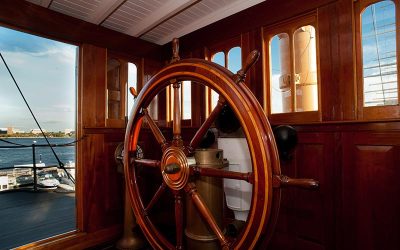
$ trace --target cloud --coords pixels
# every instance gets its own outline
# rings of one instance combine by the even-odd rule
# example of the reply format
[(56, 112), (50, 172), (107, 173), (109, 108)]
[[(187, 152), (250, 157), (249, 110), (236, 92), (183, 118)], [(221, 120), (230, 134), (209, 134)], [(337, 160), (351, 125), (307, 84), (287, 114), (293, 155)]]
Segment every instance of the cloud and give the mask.
[(4, 52), (8, 51), (9, 52), (19, 52), (34, 53), (38, 52), (43, 51), (50, 47), (57, 46), (60, 42), (25, 33), (6, 28), (0, 26), (0, 34), (1, 40), (0, 47), (0, 51)]
[[(76, 84), (76, 55), (77, 47), (29, 35), (3, 28), (0, 28), (0, 51), (4, 57), (18, 83), (21, 90), (39, 121), (47, 131), (58, 131), (66, 128), (75, 126)], [(4, 65), (0, 62), (0, 81), (2, 88), (0, 92), (0, 126), (10, 126), (21, 127), (25, 130), (29, 130), (37, 127), (23, 100), (10, 76), (6, 70)]]

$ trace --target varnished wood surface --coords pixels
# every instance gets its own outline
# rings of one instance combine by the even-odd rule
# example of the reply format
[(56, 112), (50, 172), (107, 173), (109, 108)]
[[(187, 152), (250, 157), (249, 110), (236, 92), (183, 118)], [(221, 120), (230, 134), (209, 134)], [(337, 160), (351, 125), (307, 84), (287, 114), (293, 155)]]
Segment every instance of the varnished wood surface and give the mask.
[[(296, 124), (333, 121), (333, 122), (348, 121), (385, 119), (389, 118), (399, 120), (398, 106), (382, 108), (383, 107), (365, 109), (361, 114), (362, 104), (356, 90), (360, 90), (361, 79), (356, 77), (356, 69), (362, 67), (356, 61), (356, 52), (361, 45), (356, 42), (354, 16), (355, 11), (354, 2), (345, 0), (320, 1), (267, 1), (185, 36), (181, 40), (181, 44), (185, 44), (183, 54), (202, 58), (206, 57), (210, 58), (211, 54), (219, 49), (231, 46), (233, 41), (239, 39), (241, 48), (244, 55), (254, 49), (261, 49), (265, 55), (269, 47), (263, 46), (262, 27), (272, 27), (290, 19), (314, 12), (317, 16), (317, 25), (318, 39), (317, 44), (319, 56), (319, 67), (320, 115), (310, 112), (286, 114), (278, 114), (270, 116), (271, 122), (282, 123), (298, 123)], [(256, 96), (259, 102), (264, 104), (266, 112), (268, 110), (266, 104), (269, 99), (265, 96), (266, 90), (267, 72), (259, 61), (250, 72), (246, 80), (248, 86)], [(164, 54), (169, 55), (169, 45), (163, 46)], [(196, 96), (201, 93), (197, 90), (192, 94)]]
[[(241, 35), (241, 33), (252, 31), (262, 26), (275, 23), (309, 11), (334, 1), (335, 0), (313, 0), (305, 1), (299, 0), (289, 1), (269, 0), (242, 11), (230, 18), (226, 18), (183, 37), (179, 40), (182, 48), (182, 53), (195, 49), (196, 47), (209, 46), (228, 39)], [(170, 45), (164, 45), (163, 49), (170, 52)]]
[(106, 81), (107, 49), (88, 44), (83, 44), (80, 49), (79, 79), (78, 84), (78, 104), (77, 137), (85, 137), (77, 145), (76, 177), (77, 217), (77, 232), (71, 235), (48, 241), (42, 244), (56, 248), (61, 248), (66, 246), (77, 249), (88, 247), (116, 238), (122, 233), (123, 215), (124, 211), (123, 206), (123, 176), (119, 173), (114, 157), (114, 152), (119, 143), (123, 141), (125, 132), (124, 128), (108, 128), (106, 121)]
[[(300, 248), (307, 249), (346, 249), (347, 245), (356, 248), (380, 247), (379, 242), (387, 249), (394, 249), (399, 245), (394, 236), (399, 234), (399, 225), (394, 223), (398, 215), (391, 209), (398, 208), (397, 202), (387, 206), (375, 206), (390, 202), (389, 198), (398, 196), (397, 186), (383, 185), (370, 179), (368, 174), (379, 170), (382, 179), (391, 181), (392, 176), (398, 176), (398, 170), (394, 167), (398, 144), (396, 140), (400, 127), (398, 121), (356, 122), (357, 107), (356, 86), (360, 83), (355, 78), (355, 54), (353, 27), (353, 1), (341, 0), (285, 1), (271, 0), (184, 37), (180, 42), (185, 54), (203, 58), (208, 47), (222, 43), (229, 38), (240, 39), (243, 52), (262, 47), (261, 28), (312, 11), (317, 11), (318, 17), (320, 63), (322, 123), (310, 124), (301, 117), (295, 121), (300, 135), (299, 145), (292, 163), (283, 163), (283, 173), (299, 177), (313, 177), (321, 182), (320, 191), (283, 191), (282, 212), (274, 240), (276, 249)], [(103, 122), (104, 118), (103, 86), (104, 82), (102, 69), (106, 47), (135, 56), (148, 50), (138, 50), (128, 38), (95, 29), (91, 26), (56, 13), (51, 13), (24, 1), (3, 0), (0, 4), (0, 22), (24, 30), (77, 44), (85, 42), (84, 49), (90, 53), (83, 61), (87, 67), (80, 75), (86, 85), (80, 84), (80, 116), (78, 123), (80, 135), (89, 134), (89, 138), (78, 147), (78, 182), (77, 188), (78, 204), (78, 225), (81, 230), (92, 230), (91, 234), (77, 234), (71, 237), (72, 241), (65, 241), (61, 246), (89, 246), (91, 242), (101, 242), (118, 233), (122, 205), (117, 202), (123, 196), (118, 185), (120, 181), (110, 157), (111, 153), (123, 134), (122, 130), (108, 129)], [(260, 61), (249, 72), (246, 83), (260, 102), (265, 101), (262, 65)], [(139, 87), (160, 69), (165, 60), (140, 58)], [(204, 88), (196, 86), (192, 94), (194, 100), (192, 125), (200, 126), (205, 119), (204, 112), (194, 107), (204, 107)], [(157, 145), (151, 134), (140, 142), (146, 152), (159, 157), (161, 151), (152, 152), (153, 146)], [(363, 192), (353, 189), (359, 186), (369, 190), (371, 182), (378, 186), (372, 191), (371, 196), (363, 199)], [(159, 111), (165, 109), (165, 93), (161, 92), (158, 98)], [(381, 231), (376, 233), (368, 214), (377, 211), (377, 219), (372, 220)], [(280, 117), (275, 124), (292, 123), (285, 117)], [(161, 128), (163, 135), (172, 136), (172, 130)], [(160, 125), (165, 119), (165, 112), (159, 112)], [(377, 161), (376, 167), (368, 165), (370, 161)], [(369, 246), (357, 240), (365, 238)], [(109, 191), (98, 185), (108, 184)], [(361, 216), (350, 217), (361, 210)], [(387, 222), (387, 227), (383, 229), (381, 222)], [(356, 176), (352, 180), (347, 176)], [(395, 220), (388, 221), (389, 216)], [(186, 133), (183, 128), (182, 137)], [(354, 152), (356, 157), (349, 153)]]
[[(107, 51), (106, 49), (88, 44), (83, 44), (80, 49), (80, 80), (79, 78), (80, 91), (82, 95), (80, 102), (82, 102), (82, 110), (78, 113), (82, 118), (83, 127), (105, 127), (106, 119), (106, 110), (107, 106), (106, 99), (106, 79)], [(96, 110), (96, 112), (92, 111)]]
[(397, 236), (400, 232), (400, 222), (398, 214), (399, 204), (397, 200), (392, 198), (400, 195), (400, 190), (394, 180), (400, 176), (400, 169), (396, 168), (399, 160), (400, 128), (400, 122), (384, 123), (386, 122), (370, 123), (361, 122), (344, 124), (335, 123), (331, 124), (299, 125), (295, 126), (299, 136), (298, 144), (291, 160), (282, 163), (282, 173), (300, 178), (314, 178), (320, 182), (320, 189), (316, 191), (286, 189), (282, 191), (282, 201), (278, 224), (271, 243), (272, 249), (384, 249), (397, 249), (399, 245)]
[(341, 190), (340, 196), (342, 201), (342, 205), (339, 210), (342, 215), (343, 229), (340, 235), (341, 239), (339, 246), (340, 249), (351, 250), (397, 249), (400, 245), (400, 239), (398, 236), (400, 232), (400, 200), (396, 198), (400, 196), (400, 186), (398, 183), (400, 176), (399, 164), (400, 160), (400, 132), (379, 133), (357, 132), (349, 132), (343, 134), (343, 158)]

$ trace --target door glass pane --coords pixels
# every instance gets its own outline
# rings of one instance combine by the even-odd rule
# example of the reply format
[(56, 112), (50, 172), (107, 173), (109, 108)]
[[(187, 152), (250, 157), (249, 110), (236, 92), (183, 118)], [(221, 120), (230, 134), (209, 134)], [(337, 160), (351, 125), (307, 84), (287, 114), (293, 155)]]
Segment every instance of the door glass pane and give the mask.
[(318, 85), (317, 74), (316, 51), (316, 38), (315, 27), (308, 25), (299, 28), (294, 33), (294, 68), (294, 83), (296, 94), (296, 112), (306, 111), (313, 111), (318, 110)]
[(396, 28), (395, 5), (392, 1), (382, 1), (371, 5), (364, 10), (361, 17), (362, 23), (362, 46), (363, 68), (364, 102), (365, 107), (373, 106), (394, 105), (398, 104), (398, 94), (396, 46)]
[(280, 33), (272, 38), (270, 42), (270, 66), (271, 64), (270, 72), (271, 92), (270, 96), (271, 100), (271, 113), (284, 113), (292, 111), (291, 105), (290, 66), (290, 54), (289, 37), (287, 33)]

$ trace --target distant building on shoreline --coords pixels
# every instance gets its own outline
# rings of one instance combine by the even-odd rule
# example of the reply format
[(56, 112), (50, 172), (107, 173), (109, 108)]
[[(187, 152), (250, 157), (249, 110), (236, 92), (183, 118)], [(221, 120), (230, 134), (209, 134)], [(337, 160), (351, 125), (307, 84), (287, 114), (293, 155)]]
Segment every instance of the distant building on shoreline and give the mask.
[[(29, 132), (36, 135), (37, 134), (41, 134), (42, 133), (40, 129), (33, 129)], [(43, 131), (45, 134), (47, 132), (44, 128)]]
[(8, 127), (6, 128), (0, 128), (0, 134), (5, 134), (10, 135), (20, 133), (24, 133), (26, 132), (19, 129), (12, 127)]
[(76, 132), (72, 129), (65, 129), (64, 132), (65, 135), (71, 135), (75, 133)]

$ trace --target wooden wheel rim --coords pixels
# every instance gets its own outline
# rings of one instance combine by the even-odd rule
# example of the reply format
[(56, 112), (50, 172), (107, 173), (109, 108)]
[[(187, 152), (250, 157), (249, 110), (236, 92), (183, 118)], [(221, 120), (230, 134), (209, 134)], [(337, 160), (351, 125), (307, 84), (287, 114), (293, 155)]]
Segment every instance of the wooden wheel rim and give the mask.
[[(278, 213), (280, 198), (280, 190), (272, 188), (272, 175), (280, 175), (279, 159), (271, 127), (259, 103), (247, 87), (243, 83), (235, 84), (232, 73), (219, 65), (200, 59), (187, 59), (170, 65), (164, 68), (151, 79), (144, 87), (137, 98), (130, 116), (126, 132), (124, 149), (135, 149), (141, 123), (143, 118), (140, 114), (142, 108), (146, 108), (154, 97), (158, 93), (168, 85), (176, 81), (190, 80), (201, 83), (217, 91), (226, 101), (234, 111), (241, 124), (247, 140), (251, 157), (254, 179), (251, 206), (246, 225), (230, 248), (237, 249), (253, 249), (258, 243), (259, 238), (267, 233), (266, 238), (268, 239), (274, 227)], [(158, 249), (176, 249), (157, 230), (145, 212), (143, 204), (138, 190), (134, 168), (129, 165), (129, 150), (124, 150), (124, 161), (125, 177), (133, 209), (138, 223), (153, 248)]]

